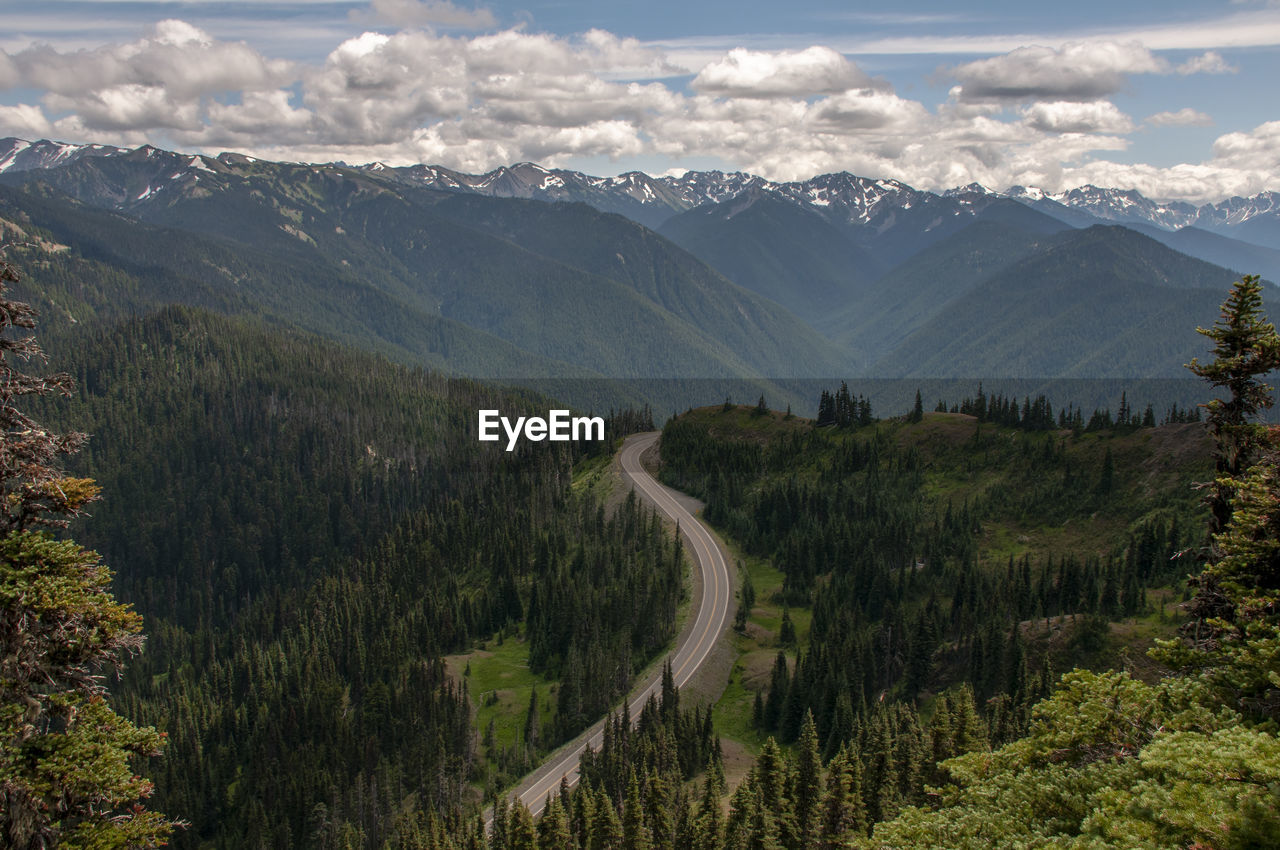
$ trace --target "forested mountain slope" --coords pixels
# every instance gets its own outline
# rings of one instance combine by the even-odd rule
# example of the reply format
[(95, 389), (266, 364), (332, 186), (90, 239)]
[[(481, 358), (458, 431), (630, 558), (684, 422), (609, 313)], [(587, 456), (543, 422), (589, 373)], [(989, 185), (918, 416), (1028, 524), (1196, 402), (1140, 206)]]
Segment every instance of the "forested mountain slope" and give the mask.
[(885, 263), (855, 242), (853, 236), (811, 211), (764, 192), (749, 190), (722, 204), (704, 205), (669, 219), (658, 231), (694, 254), (736, 283), (781, 304), (812, 324), (852, 301), (872, 281), (885, 271)]
[[(840, 370), (843, 358), (835, 348), (783, 309), (729, 283), (679, 248), (619, 216), (602, 214), (584, 205), (549, 205), (505, 199), (471, 198), (407, 186), (372, 174), (338, 167), (267, 163), (229, 155), (188, 168), (190, 158), (151, 149), (123, 156), (85, 158), (57, 168), (6, 175), (7, 181), (51, 200), (59, 191), (97, 207), (206, 238), (219, 237), (233, 251), (248, 247), (247, 260), (266, 254), (293, 268), (295, 277), (310, 269), (392, 307), (382, 311), (351, 305), (378, 337), (393, 341), (421, 316), (452, 320), (532, 354), (529, 370), (511, 366), (499, 355), (490, 369), (463, 361), (457, 370), (485, 376), (524, 377), (546, 373), (539, 365), (551, 360), (579, 370), (616, 377), (818, 376)], [(277, 295), (248, 285), (238, 287), (245, 298), (272, 301)], [(84, 237), (66, 221), (60, 239), (76, 249)], [(306, 302), (306, 293), (280, 287), (278, 296)]]
[(138, 222), (123, 215), (75, 203), (55, 191), (32, 186), (23, 191), (0, 187), (0, 227), (11, 244), (9, 258), (25, 269), (25, 294), (46, 316), (42, 326), (56, 333), (69, 325), (114, 320), (172, 304), (189, 305), (231, 314), (261, 317), (276, 324), (294, 326), (405, 362), (458, 372), (570, 377), (598, 374), (586, 368), (534, 355), (498, 338), (392, 296), (342, 266), (329, 264), (288, 240), (262, 246), (239, 245), (207, 235)]
[[(50, 405), (41, 418), (94, 435), (73, 468), (100, 481), (106, 497), (76, 533), (115, 566), (117, 595), (143, 613), (150, 644), (111, 691), (122, 714), (159, 727), (169, 738), (168, 752), (147, 770), (157, 781), (156, 808), (192, 824), (175, 836), (175, 846), (379, 846), (445, 824), (460, 831), (485, 784), (508, 781), (493, 765), (517, 771), (599, 714), (626, 690), (630, 676), (672, 638), (684, 567), (679, 550), (648, 514), (633, 503), (609, 520), (598, 502), (569, 491), (571, 463), (590, 447), (527, 443), (515, 453), (475, 439), (475, 410), (545, 411), (547, 401), (410, 369), (312, 337), (183, 308), (173, 308), (82, 335), (76, 348), (54, 356), (79, 382), (73, 404)], [(466, 683), (448, 675), (443, 656), (504, 633), (549, 684), (559, 679), (567, 651), (592, 681), (576, 703), (550, 711), (546, 732), (503, 755), (481, 744)]]
[(873, 373), (904, 377), (961, 376), (961, 369), (985, 377), (1167, 377), (1183, 375), (1182, 365), (1205, 349), (1194, 328), (1213, 324), (1221, 294), (1234, 279), (1231, 272), (1178, 253), (1148, 238), (1124, 228), (1097, 226), (1084, 231), (1067, 231), (1047, 241), (1041, 249), (992, 274), (960, 296), (875, 363)]
[(992, 275), (1036, 251), (1045, 239), (1045, 234), (992, 221), (977, 221), (955, 234), (930, 246), (891, 270), (866, 289), (862, 296), (841, 309), (815, 321), (815, 326), (856, 356), (861, 364), (870, 364), (935, 317), (946, 315), (950, 305)]
[[(1054, 411), (1049, 401), (985, 396), (956, 401), (969, 413), (925, 413), (899, 420), (874, 421), (863, 400), (842, 390), (833, 397), (837, 423), (827, 426), (743, 407), (709, 407), (684, 413), (663, 428), (663, 471), (669, 483), (705, 497), (707, 518), (742, 549), (745, 612), (739, 614), (738, 667), (715, 715), (720, 733), (738, 736), (757, 752), (756, 764), (734, 796), (723, 846), (771, 831), (785, 848), (862, 837), (874, 822), (891, 820), (902, 807), (930, 801), (926, 786), (946, 779), (934, 762), (958, 753), (995, 746), (1024, 734), (1033, 704), (1053, 691), (1058, 671), (1079, 665), (1100, 669), (1128, 663), (1150, 676), (1139, 655), (1153, 634), (1174, 634), (1164, 612), (1174, 585), (1193, 565), (1178, 555), (1201, 538), (1204, 515), (1191, 484), (1209, 474), (1209, 443), (1199, 423), (1141, 427), (1137, 412), (1124, 411), (1124, 425), (1076, 420), (1073, 411)], [(767, 785), (774, 761), (790, 761), (792, 770), (849, 772), (849, 787), (805, 790), (799, 778), (772, 797)], [(835, 794), (838, 818), (819, 812), (816, 800)], [(791, 762), (770, 740), (796, 747)]]
[[(853, 372), (870, 376), (1157, 377), (1176, 373), (1188, 356), (1186, 340), (1167, 339), (1165, 327), (1192, 327), (1208, 320), (1200, 300), (1169, 288), (1223, 285), (1231, 278), (1170, 249), (1157, 256), (1150, 243), (1113, 226), (1105, 245), (1083, 231), (1049, 238), (1069, 225), (1011, 197), (970, 186), (940, 196), (896, 183), (833, 173), (795, 184), (774, 184), (741, 175), (702, 175), (667, 199), (684, 210), (661, 226), (681, 247), (632, 221), (581, 203), (548, 203), (530, 180), (566, 179), (531, 166), (511, 170), (507, 189), (388, 169), (264, 162), (236, 154), (196, 157), (147, 148), (48, 159), (47, 167), (4, 171), (0, 181), (16, 188), (3, 196), (14, 225), (27, 221), (70, 250), (136, 277), (153, 270), (175, 280), (169, 302), (156, 285), (144, 290), (150, 304), (178, 302), (240, 312), (254, 311), (405, 360), (472, 375), (507, 378), (823, 378)], [(1157, 232), (1160, 241), (1223, 263), (1235, 243), (1217, 234)], [(600, 200), (615, 189), (640, 204), (629, 190), (574, 180), (566, 196)], [(1239, 266), (1273, 263), (1267, 249), (1239, 244)], [(1026, 260), (1022, 283), (1001, 274), (1014, 257)], [(1095, 209), (1052, 202), (1049, 211)]]

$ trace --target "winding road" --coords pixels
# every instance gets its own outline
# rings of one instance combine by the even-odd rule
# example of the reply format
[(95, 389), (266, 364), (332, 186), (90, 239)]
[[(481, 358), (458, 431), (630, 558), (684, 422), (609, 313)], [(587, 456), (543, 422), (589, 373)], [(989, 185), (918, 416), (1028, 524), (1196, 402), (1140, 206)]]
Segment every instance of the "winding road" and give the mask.
[[(701, 596), (695, 603), (697, 614), (682, 630), (670, 660), (674, 681), (679, 688), (686, 685), (707, 659), (724, 629), (733, 592), (724, 552), (703, 524), (678, 501), (677, 493), (660, 484), (644, 470), (640, 458), (659, 438), (657, 431), (628, 437), (619, 456), (624, 477), (639, 494), (679, 526), (698, 564), (701, 576)], [(577, 784), (580, 758), (586, 748), (599, 749), (603, 741), (603, 719), (553, 753), (547, 762), (527, 776), (509, 795), (509, 799), (519, 799), (536, 816), (542, 812), (548, 795), (557, 789), (563, 777), (571, 787)], [(661, 689), (661, 672), (659, 668), (631, 692), (629, 705), (630, 717), (638, 718), (647, 700)], [(492, 825), (492, 810), (485, 810), (486, 829)]]

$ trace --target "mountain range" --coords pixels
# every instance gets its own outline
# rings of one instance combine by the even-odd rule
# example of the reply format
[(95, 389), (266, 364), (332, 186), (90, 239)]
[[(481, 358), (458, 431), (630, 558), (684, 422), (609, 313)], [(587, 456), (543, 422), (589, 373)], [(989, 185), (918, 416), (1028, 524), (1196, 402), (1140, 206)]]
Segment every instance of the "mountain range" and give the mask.
[(474, 176), (431, 165), (408, 166), (278, 163), (229, 152), (213, 157), (159, 150), (0, 139), (0, 224), (56, 313), (79, 322), (185, 303), (233, 314), (253, 314), (438, 370), (494, 378), (749, 378), (755, 380), (831, 377), (1171, 377), (1204, 348), (1193, 328), (1211, 324), (1230, 281), (1247, 272), (1280, 281), (1280, 193), (1199, 206), (1151, 201), (1134, 191), (1088, 187), (1055, 194), (1019, 186), (1000, 193), (975, 184), (939, 193), (841, 172), (783, 184), (748, 174), (710, 171), (655, 177), (636, 172), (606, 178), (523, 163)]
[(38, 227), (50, 244), (75, 246), (74, 255), (146, 278), (157, 274), (172, 279), (169, 293), (138, 283), (131, 296), (157, 303), (170, 299), (261, 313), (326, 335), (348, 337), (402, 359), (487, 377), (719, 377), (839, 373), (843, 357), (834, 346), (794, 317), (730, 282), (672, 244), (625, 218), (601, 213), (591, 207), (471, 197), (389, 183), (365, 172), (337, 167), (267, 163), (239, 155), (205, 158), (144, 148), (99, 156), (66, 154), (49, 167), (5, 173), (10, 188), (0, 196), (12, 228)]
[[(894, 180), (859, 177), (846, 173), (820, 175), (805, 181), (778, 182), (742, 172), (688, 171), (680, 176), (652, 176), (636, 171), (612, 177), (597, 177), (566, 169), (549, 169), (528, 161), (478, 174), (466, 174), (436, 165), (389, 166), (375, 162), (350, 168), (412, 186), (493, 197), (584, 202), (603, 211), (618, 213), (653, 228), (674, 216), (697, 207), (725, 202), (750, 189), (769, 194), (818, 212), (832, 221), (877, 226), (904, 210), (922, 206), (947, 216), (974, 215), (999, 198), (1014, 200), (1077, 226), (1099, 222), (1150, 225), (1169, 231), (1192, 227), (1275, 249), (1280, 233), (1280, 192), (1265, 191), (1248, 198), (1234, 197), (1212, 205), (1154, 201), (1131, 189), (1104, 188), (1090, 185), (1055, 193), (1018, 185), (999, 192), (975, 183), (937, 193), (918, 190)], [(99, 144), (77, 145), (44, 140), (33, 142), (10, 138), (0, 139), (0, 174), (47, 169), (89, 158), (126, 156), (132, 150)], [(181, 172), (208, 170), (214, 160), (206, 156), (173, 155), (183, 160), (168, 177), (175, 180)], [(147, 188), (160, 193), (166, 185), (159, 181)], [(229, 154), (216, 159), (253, 159)], [(137, 151), (156, 150), (145, 146)]]

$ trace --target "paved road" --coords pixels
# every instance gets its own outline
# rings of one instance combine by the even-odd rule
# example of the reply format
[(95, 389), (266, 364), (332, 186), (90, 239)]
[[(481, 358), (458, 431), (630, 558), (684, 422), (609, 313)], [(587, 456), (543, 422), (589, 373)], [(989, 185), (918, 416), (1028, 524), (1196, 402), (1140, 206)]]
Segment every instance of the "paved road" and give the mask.
[[(682, 688), (695, 674), (710, 654), (726, 625), (732, 592), (725, 555), (703, 524), (678, 502), (672, 491), (660, 484), (644, 470), (640, 462), (640, 455), (657, 441), (659, 433), (651, 432), (630, 437), (625, 441), (620, 460), (625, 478), (640, 495), (679, 525), (701, 571), (701, 598), (696, 601), (697, 617), (682, 630), (675, 652), (670, 658), (674, 681)], [(525, 778), (511, 794), (529, 808), (536, 817), (542, 810), (548, 794), (556, 791), (563, 776), (571, 787), (577, 784), (580, 757), (587, 746), (598, 750), (602, 742), (603, 719), (556, 751), (546, 763)], [(649, 697), (660, 692), (661, 669), (632, 691), (629, 705), (631, 718), (638, 718)], [(485, 813), (486, 828), (491, 825), (491, 810)]]

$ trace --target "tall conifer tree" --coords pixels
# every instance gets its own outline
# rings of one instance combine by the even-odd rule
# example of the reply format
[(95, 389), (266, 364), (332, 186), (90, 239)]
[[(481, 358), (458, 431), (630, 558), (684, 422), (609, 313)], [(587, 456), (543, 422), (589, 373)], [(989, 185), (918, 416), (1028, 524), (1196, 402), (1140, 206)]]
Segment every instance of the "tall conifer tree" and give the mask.
[(9, 300), (4, 290), (19, 277), (7, 264), (0, 264), (0, 834), (3, 846), (20, 850), (55, 846), (158, 847), (172, 831), (173, 822), (141, 805), (153, 790), (150, 782), (134, 773), (130, 759), (159, 755), (163, 741), (155, 729), (138, 727), (116, 714), (106, 702), (102, 674), (119, 670), (125, 658), (141, 650), (141, 617), (115, 600), (108, 589), (112, 574), (95, 553), (50, 533), (49, 528), (64, 528), (99, 492), (93, 481), (67, 477), (56, 468), (56, 458), (79, 450), (85, 435), (50, 433), (16, 407), (21, 397), (71, 392), (69, 375), (38, 377), (18, 371), (16, 361), (46, 360), (32, 336), (14, 334), (11, 329), (33, 329), (37, 315), (29, 305)]

